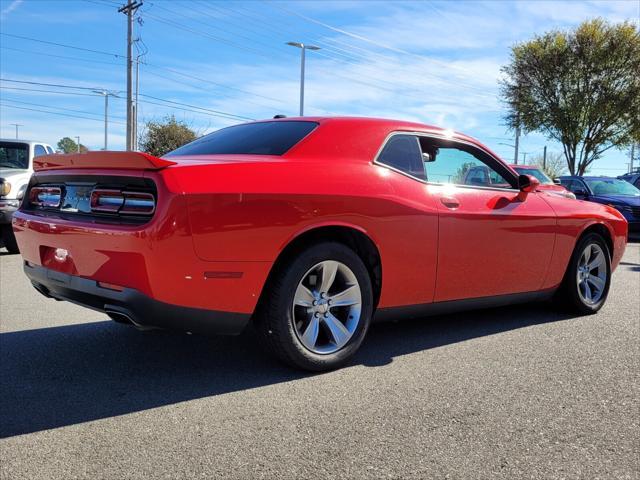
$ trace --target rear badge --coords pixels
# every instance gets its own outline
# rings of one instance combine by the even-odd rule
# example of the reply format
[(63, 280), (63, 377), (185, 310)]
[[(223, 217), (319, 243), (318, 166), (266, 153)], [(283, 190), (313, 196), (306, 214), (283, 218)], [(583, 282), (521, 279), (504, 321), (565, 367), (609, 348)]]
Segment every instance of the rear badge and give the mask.
[(54, 259), (59, 262), (64, 262), (67, 260), (68, 256), (69, 255), (67, 250), (62, 248), (56, 248), (54, 254)]

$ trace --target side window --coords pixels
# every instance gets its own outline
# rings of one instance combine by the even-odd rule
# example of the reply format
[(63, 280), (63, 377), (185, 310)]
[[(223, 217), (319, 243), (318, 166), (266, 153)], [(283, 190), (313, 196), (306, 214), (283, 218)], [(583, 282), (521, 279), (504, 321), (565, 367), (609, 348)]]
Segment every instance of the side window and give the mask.
[(579, 192), (581, 191), (586, 193), (587, 189), (583, 182), (573, 179), (571, 180), (565, 181), (561, 181), (561, 184), (566, 188), (573, 193)]
[(55, 153), (52, 148), (53, 147), (47, 146), (46, 145), (46, 150), (48, 154), (53, 154)]
[(34, 157), (37, 157), (43, 155), (47, 155), (47, 151), (45, 149), (42, 145), (35, 145), (34, 148)]
[(378, 162), (420, 179), (426, 179), (423, 164), (422, 153), (419, 142), (417, 137), (412, 135), (393, 135), (387, 142), (377, 160)]
[(483, 160), (488, 156), (472, 146), (457, 144), (427, 137), (422, 137), (420, 141), (423, 153), (425, 173), (429, 181), (440, 183), (485, 187), (506, 188), (512, 188), (510, 182), (506, 179), (488, 163)]

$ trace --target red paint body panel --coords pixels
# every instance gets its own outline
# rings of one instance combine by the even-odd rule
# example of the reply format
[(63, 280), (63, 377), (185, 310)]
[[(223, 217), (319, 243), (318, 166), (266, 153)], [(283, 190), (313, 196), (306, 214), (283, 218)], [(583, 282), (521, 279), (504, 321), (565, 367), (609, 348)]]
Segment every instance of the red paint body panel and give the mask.
[[(578, 236), (592, 224), (603, 224), (613, 237), (613, 266), (619, 262), (626, 244), (626, 221), (613, 209), (590, 202), (582, 202), (540, 192), (526, 194), (513, 190), (480, 189), (426, 184), (372, 163), (387, 136), (393, 131), (413, 131), (443, 134), (441, 129), (410, 123), (385, 120), (304, 118), (320, 122), (320, 126), (283, 156), (221, 155), (156, 159), (129, 153), (89, 154), (34, 175), (81, 175), (140, 176), (152, 180), (157, 188), (157, 209), (151, 221), (141, 225), (109, 225), (80, 219), (68, 220), (21, 210), (14, 215), (14, 229), (22, 254), (28, 262), (102, 282), (136, 289), (153, 298), (170, 304), (230, 312), (252, 313), (274, 262), (289, 243), (303, 233), (324, 226), (344, 226), (354, 228), (371, 238), (381, 257), (382, 285), (379, 307), (391, 307), (555, 288), (559, 284)], [(55, 248), (67, 249), (70, 257), (63, 265), (51, 260)], [(455, 137), (490, 151), (471, 138), (455, 133)], [(451, 197), (460, 205), (452, 209), (442, 203)], [(88, 168), (93, 157), (99, 168)]]

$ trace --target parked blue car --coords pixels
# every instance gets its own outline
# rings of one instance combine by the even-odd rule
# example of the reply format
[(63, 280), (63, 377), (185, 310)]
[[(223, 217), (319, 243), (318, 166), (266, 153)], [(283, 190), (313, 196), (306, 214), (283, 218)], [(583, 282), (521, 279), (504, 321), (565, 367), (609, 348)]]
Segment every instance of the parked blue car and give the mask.
[(640, 190), (630, 183), (620, 179), (607, 177), (585, 176), (561, 176), (560, 181), (563, 186), (575, 194), (577, 199), (585, 200), (612, 206), (621, 212), (627, 220), (629, 224), (629, 236), (635, 238), (640, 238)]

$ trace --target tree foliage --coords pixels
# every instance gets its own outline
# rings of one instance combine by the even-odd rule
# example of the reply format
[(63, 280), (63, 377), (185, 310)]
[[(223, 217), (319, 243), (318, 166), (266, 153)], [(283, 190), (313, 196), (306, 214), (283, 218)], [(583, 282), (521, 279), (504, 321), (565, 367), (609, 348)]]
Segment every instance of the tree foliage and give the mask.
[(567, 171), (567, 163), (562, 152), (555, 152), (553, 153), (548, 153), (545, 161), (542, 155), (534, 156), (532, 159), (531, 164), (537, 166), (546, 173), (549, 177), (553, 179), (565, 174)]
[(600, 19), (585, 22), (573, 31), (552, 31), (512, 48), (511, 63), (501, 69), (505, 75), (501, 93), (508, 107), (507, 124), (512, 128), (520, 127), (526, 132), (539, 131), (562, 144), (569, 171), (573, 174), (581, 174), (607, 150), (614, 147), (623, 148), (640, 138), (640, 35), (631, 22), (612, 24)]
[(159, 157), (179, 147), (196, 139), (197, 135), (186, 123), (176, 120), (172, 114), (159, 121), (151, 121), (147, 122), (139, 142), (141, 150), (155, 156)]
[[(64, 137), (58, 141), (57, 146), (58, 150), (62, 151), (64, 153), (78, 153), (78, 143), (69, 137)], [(85, 153), (89, 151), (87, 147), (81, 144), (80, 145), (80, 152)]]

